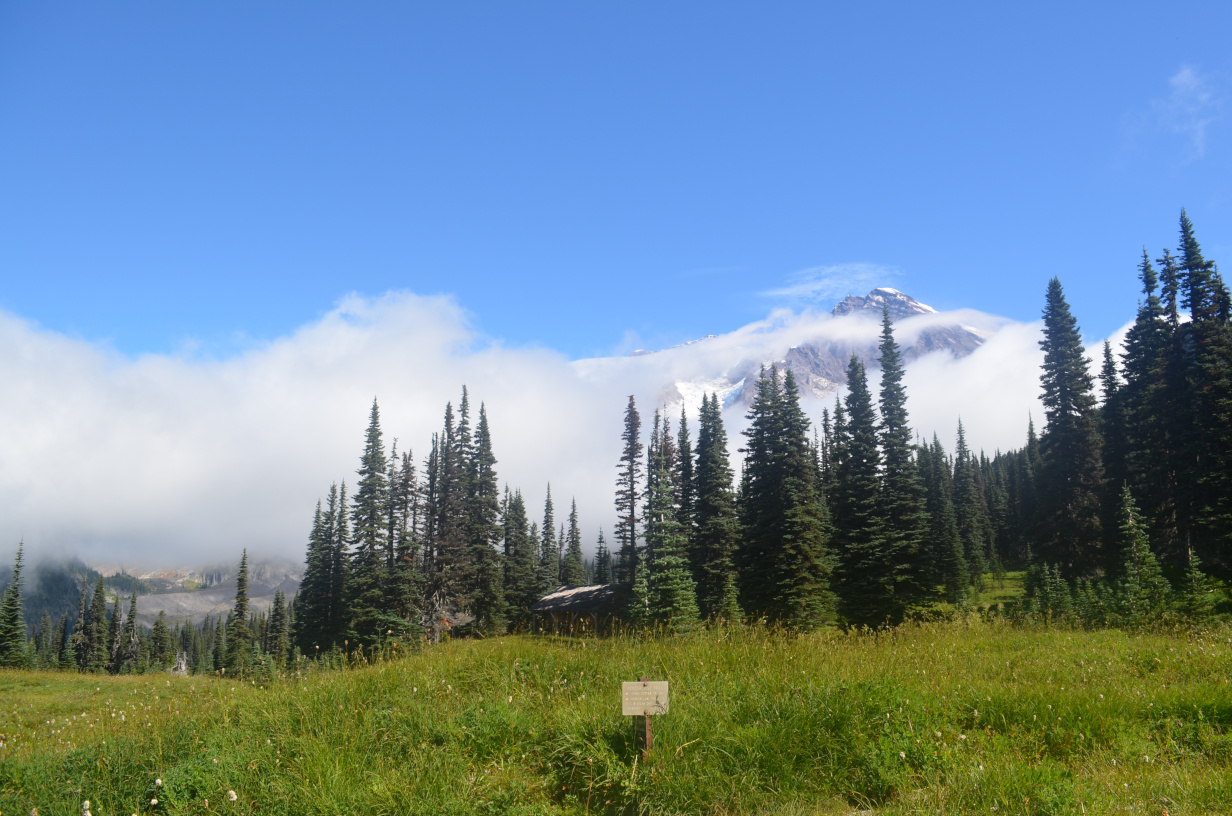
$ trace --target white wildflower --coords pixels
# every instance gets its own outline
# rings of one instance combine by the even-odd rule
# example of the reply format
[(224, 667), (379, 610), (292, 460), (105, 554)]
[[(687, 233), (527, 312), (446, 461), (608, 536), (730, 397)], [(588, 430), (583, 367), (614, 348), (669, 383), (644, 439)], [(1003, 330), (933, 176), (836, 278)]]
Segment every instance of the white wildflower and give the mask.
[(237, 800), (237, 794), (233, 790), (229, 790), (227, 794), (229, 801), (233, 802)]
[(156, 778), (155, 783), (154, 783), (156, 787), (161, 787), (162, 785), (162, 781), (160, 778)]

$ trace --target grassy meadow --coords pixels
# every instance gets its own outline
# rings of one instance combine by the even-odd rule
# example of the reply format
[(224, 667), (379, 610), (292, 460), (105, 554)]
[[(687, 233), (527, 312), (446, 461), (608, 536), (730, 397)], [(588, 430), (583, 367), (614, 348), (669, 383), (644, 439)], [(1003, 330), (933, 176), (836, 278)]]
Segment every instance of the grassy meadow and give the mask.
[[(95, 816), (137, 813), (400, 814), (711, 813), (715, 814), (978, 813), (1232, 813), (1232, 630), (1159, 634), (1022, 629), (996, 622), (909, 624), (887, 634), (845, 634), (831, 630), (801, 636), (755, 628), (706, 631), (687, 637), (607, 640), (525, 637), (447, 642), (405, 657), (343, 671), (309, 672), (264, 686), (213, 677), (115, 676), (0, 672), (0, 814), (77, 814), (87, 798)], [(654, 719), (654, 747), (644, 762), (635, 738), (640, 719), (620, 716), (620, 682), (641, 676), (671, 681), (671, 713)]]

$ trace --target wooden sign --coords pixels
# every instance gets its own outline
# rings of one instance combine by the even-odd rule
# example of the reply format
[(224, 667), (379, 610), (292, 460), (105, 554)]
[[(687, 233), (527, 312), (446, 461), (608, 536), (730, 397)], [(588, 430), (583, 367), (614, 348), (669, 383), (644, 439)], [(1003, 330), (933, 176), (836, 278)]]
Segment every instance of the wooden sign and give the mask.
[(637, 681), (622, 683), (622, 714), (627, 716), (656, 715), (668, 713), (668, 681)]

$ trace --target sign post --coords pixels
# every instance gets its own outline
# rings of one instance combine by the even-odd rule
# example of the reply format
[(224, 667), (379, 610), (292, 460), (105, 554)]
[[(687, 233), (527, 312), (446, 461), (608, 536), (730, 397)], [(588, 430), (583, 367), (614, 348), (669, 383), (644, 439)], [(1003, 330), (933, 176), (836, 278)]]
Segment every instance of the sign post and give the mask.
[(645, 760), (652, 745), (651, 715), (666, 714), (668, 710), (668, 681), (652, 681), (644, 677), (635, 682), (622, 682), (622, 714), (626, 716), (642, 716), (644, 720), (644, 731), (642, 757)]

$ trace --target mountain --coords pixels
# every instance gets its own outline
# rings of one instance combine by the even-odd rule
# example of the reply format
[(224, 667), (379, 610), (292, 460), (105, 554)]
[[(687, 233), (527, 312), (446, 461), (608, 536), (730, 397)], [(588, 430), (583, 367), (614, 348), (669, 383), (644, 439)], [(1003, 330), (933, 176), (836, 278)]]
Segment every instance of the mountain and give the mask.
[(866, 296), (848, 296), (831, 310), (831, 314), (836, 317), (862, 312), (868, 312), (880, 317), (883, 309), (888, 310), (891, 319), (895, 321), (917, 315), (936, 314), (936, 310), (895, 289), (884, 287), (873, 290)]
[[(657, 351), (639, 350), (624, 358), (602, 358), (575, 363), (584, 376), (626, 376), (636, 393), (654, 396), (654, 402), (676, 415), (682, 403), (696, 409), (703, 394), (717, 393), (725, 407), (746, 408), (753, 398), (761, 369), (775, 365), (793, 371), (803, 396), (827, 400), (846, 384), (845, 370), (853, 353), (870, 368), (875, 368), (883, 309), (889, 313), (906, 364), (932, 353), (947, 353), (957, 358), (965, 357), (981, 346), (994, 327), (986, 317), (966, 310), (942, 313), (893, 288), (881, 287), (861, 296), (848, 296), (827, 313), (781, 313), (728, 334), (710, 336)], [(986, 324), (977, 329), (971, 322)]]

